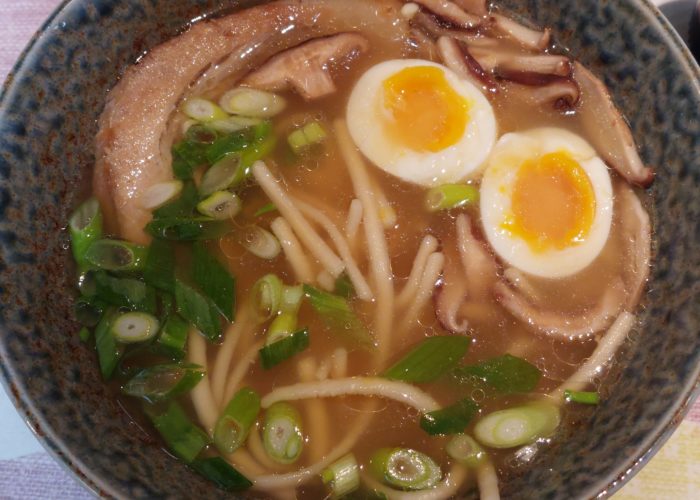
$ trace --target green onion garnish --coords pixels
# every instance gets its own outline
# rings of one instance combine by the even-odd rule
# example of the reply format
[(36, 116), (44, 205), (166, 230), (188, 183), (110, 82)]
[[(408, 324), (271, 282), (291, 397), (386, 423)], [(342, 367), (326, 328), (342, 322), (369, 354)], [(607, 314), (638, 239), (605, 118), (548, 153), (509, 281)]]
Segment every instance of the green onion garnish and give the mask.
[(172, 167), (174, 175), (177, 179), (183, 180), (187, 180), (192, 178), (194, 170), (198, 167), (207, 163), (206, 152), (206, 146), (200, 143), (188, 140), (184, 140), (174, 144), (171, 150), (173, 159)]
[(233, 218), (239, 213), (242, 207), (240, 198), (235, 194), (228, 191), (215, 191), (196, 206), (199, 213), (217, 220), (224, 220)]
[(351, 308), (347, 300), (343, 297), (325, 292), (308, 285), (304, 285), (304, 292), (313, 308), (332, 332), (353, 346), (359, 346), (367, 349), (371, 349), (375, 347), (374, 340), (369, 331)]
[(304, 297), (304, 290), (302, 285), (290, 286), (285, 285), (282, 290), (282, 296), (279, 308), (280, 313), (287, 313), (296, 315), (298, 312)]
[(153, 219), (146, 227), (146, 232), (155, 238), (174, 241), (188, 241), (217, 239), (231, 231), (232, 228), (228, 221), (223, 221), (213, 220), (208, 217), (159, 217)]
[(224, 411), (217, 421), (214, 432), (214, 443), (221, 452), (228, 454), (232, 453), (242, 445), (246, 440), (250, 430), (256, 419), (260, 410), (260, 397), (256, 392), (249, 388), (243, 388), (237, 392), (229, 402)]
[(354, 287), (351, 280), (346, 273), (341, 273), (343, 274), (339, 275), (335, 282), (334, 290), (334, 294), (343, 297), (347, 299), (351, 299), (356, 295)]
[(321, 478), (324, 484), (331, 489), (330, 494), (332, 499), (340, 498), (358, 489), (360, 485), (359, 467), (353, 454), (349, 453), (336, 461), (321, 472)]
[(142, 398), (152, 403), (169, 399), (189, 391), (205, 376), (205, 370), (201, 366), (189, 363), (175, 363), (173, 364), (164, 364), (152, 366), (141, 370), (122, 387), (122, 391), (130, 396)]
[(304, 350), (309, 347), (309, 338), (307, 329), (303, 329), (263, 347), (259, 352), (262, 366), (265, 369), (269, 369)]
[(475, 203), (478, 201), (479, 193), (478, 189), (472, 185), (462, 184), (446, 184), (432, 188), (426, 193), (425, 202), (426, 209), (431, 212), (456, 208)]
[(564, 390), (564, 398), (566, 402), (571, 402), (583, 404), (593, 405), (597, 405), (600, 401), (600, 395), (596, 392), (578, 391)]
[(327, 136), (327, 134), (319, 122), (313, 121), (300, 128), (295, 130), (288, 136), (287, 141), (293, 152), (297, 154), (301, 154), (311, 146), (323, 142)]
[(184, 183), (180, 195), (172, 201), (153, 211), (153, 215), (154, 219), (167, 218), (187, 218), (192, 216), (199, 199), (199, 195), (196, 187), (193, 182), (189, 181)]
[(266, 334), (266, 345), (270, 345), (291, 335), (297, 329), (297, 317), (296, 313), (284, 312), (280, 312), (271, 323)]
[(487, 456), (486, 452), (483, 449), (471, 436), (464, 434), (457, 434), (449, 441), (445, 448), (448, 455), (455, 460), (469, 467), (474, 468), (479, 466)]
[(121, 314), (114, 319), (111, 326), (111, 333), (118, 342), (126, 344), (143, 342), (151, 339), (157, 334), (159, 327), (159, 320), (153, 315), (141, 312), (128, 312)]
[(267, 118), (274, 116), (278, 114), (285, 109), (286, 105), (285, 99), (279, 95), (261, 90), (245, 87), (239, 87), (225, 93), (221, 98), (219, 102), (220, 106), (227, 112), (234, 115), (241, 115), (246, 117)]
[(257, 210), (254, 214), (255, 218), (263, 215), (277, 210), (277, 207), (272, 203), (268, 203)]
[(302, 452), (304, 441), (300, 414), (293, 406), (284, 402), (279, 402), (270, 406), (266, 411), (263, 430), (263, 441), (264, 447), (269, 457), (278, 463), (287, 464), (295, 462)]
[(152, 405), (146, 404), (143, 409), (172, 452), (186, 463), (191, 463), (210, 442), (209, 438), (203, 430), (191, 422), (182, 408), (174, 401), (170, 401), (164, 405)]
[(231, 186), (239, 175), (240, 166), (241, 162), (240, 155), (236, 153), (230, 153), (224, 156), (205, 172), (199, 186), (199, 193), (203, 196), (208, 196), (218, 191), (222, 191)]
[(112, 271), (138, 271), (142, 270), (145, 264), (148, 250), (147, 247), (120, 240), (106, 239), (101, 239), (92, 243), (85, 253), (83, 258), (91, 265), (96, 268)]
[(91, 336), (91, 331), (86, 327), (84, 326), (79, 330), (78, 335), (79, 337), (82, 342), (88, 342)]
[(240, 131), (259, 124), (262, 120), (258, 118), (254, 118), (245, 116), (231, 116), (222, 120), (218, 120), (208, 122), (207, 126), (218, 132), (228, 134)]
[(124, 350), (123, 346), (119, 344), (113, 335), (111, 326), (114, 320), (118, 315), (117, 311), (113, 309), (109, 309), (103, 315), (95, 330), (95, 340), (101, 374), (104, 379), (108, 380), (112, 375), (123, 354)]
[(159, 348), (165, 355), (178, 360), (184, 358), (186, 345), (190, 327), (181, 317), (175, 314), (171, 314), (167, 318), (162, 327), (156, 343)]
[(478, 405), (470, 399), (465, 398), (445, 408), (424, 414), (421, 418), (420, 423), (421, 428), (430, 435), (441, 435), (461, 433), (472, 419), (478, 412)]
[(475, 377), (483, 381), (501, 393), (506, 394), (530, 392), (536, 387), (542, 375), (540, 370), (525, 360), (508, 354), (496, 357), (475, 365), (459, 367), (452, 372), (459, 380), (468, 382), (471, 377)]
[(191, 126), (188, 127), (185, 133), (185, 139), (194, 143), (201, 145), (208, 145), (213, 143), (218, 137), (218, 135), (216, 131), (209, 123), (206, 125), (194, 122)]
[(546, 437), (552, 434), (558, 426), (560, 421), (560, 413), (558, 407), (548, 403), (538, 402), (498, 411), (489, 414), (478, 421), (474, 428), (475, 437), (480, 443), (493, 448), (510, 448), (531, 443), (540, 438)]
[(148, 210), (153, 210), (161, 207), (177, 198), (181, 193), (183, 186), (183, 182), (180, 180), (174, 180), (155, 184), (148, 188), (141, 197), (140, 200), (142, 207)]
[(205, 478), (211, 481), (218, 487), (226, 491), (240, 491), (245, 490), (251, 487), (253, 483), (234, 468), (230, 464), (220, 457), (209, 457), (211, 458), (196, 459), (190, 464), (192, 468)]
[(120, 278), (112, 276), (103, 271), (90, 272), (91, 287), (94, 287), (92, 298), (99, 300), (105, 303), (133, 310), (149, 312), (154, 313), (156, 308), (155, 299), (155, 294), (152, 288), (148, 287), (144, 282), (134, 278)]
[(258, 280), (251, 289), (251, 307), (258, 321), (262, 323), (266, 321), (279, 312), (282, 303), (283, 285), (282, 281), (275, 274), (267, 274)]
[(238, 235), (238, 241), (247, 251), (260, 258), (268, 260), (273, 259), (279, 255), (281, 251), (281, 246), (278, 240), (271, 232), (256, 225), (249, 225), (244, 228), (242, 233)]
[(377, 479), (394, 488), (408, 490), (423, 490), (434, 487), (441, 479), (442, 473), (440, 468), (434, 460), (425, 454), (412, 449), (402, 448), (383, 448), (376, 451), (370, 459), (369, 470)]
[(249, 146), (254, 138), (251, 138), (251, 132), (254, 126), (246, 129), (226, 135), (217, 139), (214, 143), (207, 148), (206, 153), (207, 160), (211, 165), (215, 164), (227, 155), (234, 153), (239, 153)]
[(208, 338), (213, 341), (218, 340), (222, 333), (222, 326), (216, 306), (206, 297), (177, 279), (175, 285), (175, 299), (177, 312), (186, 320), (197, 328)]
[(79, 297), (76, 301), (74, 309), (75, 315), (79, 323), (87, 327), (95, 327), (98, 323), (102, 315), (103, 309), (102, 305), (85, 297)]
[(438, 379), (453, 368), (467, 352), (471, 341), (468, 337), (458, 336), (437, 336), (426, 339), (386, 371), (383, 376), (387, 378), (409, 382), (428, 382)]
[(227, 118), (228, 114), (221, 109), (218, 105), (208, 100), (201, 98), (190, 98), (182, 105), (182, 110), (188, 117), (201, 122), (209, 122), (215, 120), (219, 120)]
[(226, 267), (222, 264), (211, 254), (206, 249), (202, 243), (195, 243), (193, 246), (192, 261), (192, 274), (195, 282), (206, 296), (215, 304), (226, 319), (230, 322), (234, 320), (235, 300), (235, 280)]
[(149, 247), (147, 256), (143, 272), (144, 281), (148, 284), (166, 292), (172, 293), (174, 290), (175, 256), (175, 250), (173, 244), (165, 240), (154, 239)]
[(89, 266), (85, 259), (85, 255), (91, 244), (102, 237), (102, 216), (98, 201), (94, 198), (90, 198), (79, 206), (70, 217), (68, 226), (70, 235), (72, 253), (77, 264), (79, 272), (86, 270)]

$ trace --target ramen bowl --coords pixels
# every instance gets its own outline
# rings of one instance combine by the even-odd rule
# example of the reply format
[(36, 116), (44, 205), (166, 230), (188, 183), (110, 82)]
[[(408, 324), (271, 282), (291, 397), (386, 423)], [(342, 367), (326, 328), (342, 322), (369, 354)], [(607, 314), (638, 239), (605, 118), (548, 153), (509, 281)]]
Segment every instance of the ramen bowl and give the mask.
[[(78, 325), (73, 316), (74, 286), (65, 228), (71, 209), (83, 198), (94, 160), (94, 136), (107, 93), (117, 82), (121, 71), (147, 50), (178, 33), (186, 23), (235, 6), (237, 2), (142, 0), (71, 0), (63, 3), (33, 40), (5, 84), (0, 101), (0, 298), (3, 304), (0, 322), (0, 370), (5, 386), (23, 418), (57, 460), (62, 461), (96, 494), (123, 498), (168, 497), (218, 498), (227, 496), (171, 456), (124, 411), (101, 380), (92, 348), (78, 340)], [(608, 395), (602, 404), (581, 414), (567, 439), (539, 451), (527, 466), (513, 470), (501, 489), (504, 498), (560, 498), (608, 496), (636, 473), (670, 436), (699, 391), (700, 360), (700, 201), (696, 195), (700, 179), (700, 74), (696, 64), (666, 20), (645, 0), (604, 1), (504, 0), (498, 3), (542, 26), (550, 26), (563, 46), (604, 79), (629, 122), (645, 162), (658, 167), (650, 210), (655, 227), (653, 268), (637, 326), (605, 381)]]

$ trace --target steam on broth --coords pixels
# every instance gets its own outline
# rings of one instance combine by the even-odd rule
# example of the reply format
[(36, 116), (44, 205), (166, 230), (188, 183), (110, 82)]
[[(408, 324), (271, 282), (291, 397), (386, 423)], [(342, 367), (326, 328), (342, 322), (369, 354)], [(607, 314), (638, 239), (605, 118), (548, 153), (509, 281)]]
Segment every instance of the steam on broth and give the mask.
[(94, 336), (102, 377), (116, 381), (122, 394), (137, 401), (171, 452), (223, 489), (256, 491), (273, 497), (382, 496), (393, 498), (450, 498), (478, 486), (482, 498), (498, 498), (498, 482), (552, 440), (560, 438), (581, 404), (597, 404), (601, 397), (600, 375), (630, 331), (648, 273), (651, 229), (642, 200), (654, 173), (640, 161), (628, 128), (601, 82), (580, 64), (559, 53), (549, 31), (523, 26), (483, 1), (320, 1), (272, 3), (201, 22), (147, 54), (112, 90), (100, 120), (93, 197), (78, 208), (70, 222), (73, 253), (80, 273), (77, 312), (83, 338)]

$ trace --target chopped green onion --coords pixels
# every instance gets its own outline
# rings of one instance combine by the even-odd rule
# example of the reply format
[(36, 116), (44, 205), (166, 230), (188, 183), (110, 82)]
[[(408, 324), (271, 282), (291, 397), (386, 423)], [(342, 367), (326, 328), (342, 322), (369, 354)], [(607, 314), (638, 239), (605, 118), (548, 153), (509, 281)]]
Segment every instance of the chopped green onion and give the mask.
[(566, 402), (571, 402), (583, 404), (593, 405), (597, 405), (600, 401), (600, 397), (597, 392), (573, 391), (567, 389), (564, 392), (564, 398)]
[(258, 280), (253, 286), (251, 292), (251, 304), (253, 312), (260, 323), (266, 321), (279, 312), (281, 306), (284, 286), (281, 280), (275, 274), (267, 274)]
[(277, 210), (277, 207), (272, 203), (268, 203), (257, 210), (254, 214), (255, 218), (263, 215)]
[(295, 462), (302, 452), (304, 441), (300, 414), (293, 406), (284, 402), (277, 402), (270, 406), (266, 411), (263, 430), (263, 442), (265, 450), (270, 458), (279, 463), (288, 464)]
[(441, 435), (461, 433), (477, 413), (479, 409), (477, 404), (470, 399), (465, 398), (452, 405), (445, 408), (424, 414), (421, 418), (420, 425), (422, 429), (431, 435)]
[(113, 335), (111, 326), (117, 315), (116, 311), (112, 309), (105, 312), (102, 318), (95, 329), (95, 341), (99, 364), (102, 377), (106, 380), (110, 379), (124, 351), (123, 346), (119, 344)]
[(250, 430), (256, 419), (260, 410), (260, 397), (256, 392), (249, 388), (243, 388), (237, 392), (229, 402), (224, 411), (217, 421), (214, 432), (214, 443), (221, 452), (227, 454), (233, 453), (237, 449), (245, 442)]
[(334, 290), (334, 294), (345, 298), (350, 299), (355, 296), (355, 290), (351, 280), (346, 273), (342, 273), (344, 274), (339, 275), (335, 282)]
[(175, 397), (189, 391), (198, 384), (205, 374), (204, 368), (198, 365), (189, 363), (176, 363), (174, 364), (162, 364), (146, 368), (140, 371), (123, 386), (122, 391), (128, 395), (142, 398), (149, 402), (153, 403)]
[(172, 293), (174, 289), (175, 257), (175, 253), (173, 245), (169, 242), (162, 240), (154, 239), (149, 247), (143, 273), (144, 281), (148, 284), (166, 292)]
[(220, 137), (211, 145), (206, 149), (206, 157), (208, 162), (213, 165), (226, 156), (235, 153), (241, 153), (244, 149), (248, 147), (254, 138), (251, 138), (251, 128), (249, 128)]
[(93, 266), (97, 268), (112, 271), (138, 271), (143, 269), (148, 251), (147, 247), (120, 240), (106, 239), (101, 239), (94, 242), (87, 250), (84, 255), (85, 260)]
[(197, 210), (204, 215), (219, 220), (230, 219), (234, 217), (240, 212), (242, 205), (240, 198), (235, 194), (228, 191), (216, 191), (197, 205)]
[(459, 380), (468, 381), (471, 377), (475, 377), (483, 381), (501, 393), (506, 394), (530, 392), (536, 387), (542, 375), (540, 370), (525, 360), (508, 354), (504, 354), (475, 365), (456, 368), (453, 373)]
[(281, 302), (279, 308), (280, 313), (287, 313), (296, 315), (298, 312), (304, 296), (304, 290), (302, 285), (290, 286), (285, 285), (282, 290)]
[(102, 316), (103, 308), (101, 304), (96, 303), (96, 302), (85, 297), (81, 297), (76, 300), (74, 310), (77, 321), (81, 324), (87, 327), (92, 327), (96, 326)]
[(153, 215), (154, 219), (184, 217), (190, 217), (194, 211), (199, 199), (199, 195), (195, 184), (191, 181), (183, 182), (183, 188), (179, 196), (170, 202), (159, 208), (153, 211)]
[(483, 462), (487, 455), (483, 449), (471, 436), (464, 434), (457, 434), (449, 441), (445, 448), (448, 455), (455, 460), (469, 467), (474, 468), (478, 467)]
[(234, 181), (234, 185), (238, 185), (242, 180), (250, 177), (252, 173), (251, 168), (256, 161), (264, 159), (272, 153), (277, 143), (277, 137), (270, 135), (272, 136), (265, 137), (253, 143), (241, 153), (241, 165), (243, 168), (243, 178), (237, 179)]
[(144, 282), (133, 278), (120, 278), (111, 276), (104, 271), (90, 272), (91, 279), (94, 286), (94, 298), (109, 304), (134, 310), (137, 310), (154, 313), (156, 308), (155, 299), (155, 295), (152, 288), (148, 287)]
[(464, 184), (446, 184), (429, 189), (425, 198), (425, 205), (427, 210), (431, 212), (456, 208), (475, 203), (478, 201), (479, 193), (478, 189), (472, 185)]
[(321, 142), (327, 137), (327, 134), (319, 122), (313, 121), (294, 131), (288, 136), (287, 141), (293, 152), (297, 154), (303, 153), (308, 147)]
[(468, 337), (458, 336), (435, 336), (424, 340), (410, 352), (386, 371), (383, 376), (387, 378), (409, 382), (428, 382), (438, 379), (453, 368), (467, 352), (471, 341)]
[(201, 98), (190, 98), (182, 105), (182, 110), (188, 117), (201, 122), (209, 122), (215, 120), (219, 120), (227, 118), (228, 116), (218, 105), (208, 100)]
[(183, 140), (173, 146), (171, 150), (173, 160), (171, 165), (175, 179), (186, 180), (192, 179), (194, 170), (198, 167), (207, 163), (206, 152), (206, 148), (204, 145), (187, 140)]
[(206, 249), (202, 243), (198, 242), (193, 245), (192, 262), (192, 273), (195, 282), (206, 296), (215, 304), (226, 319), (230, 322), (234, 320), (235, 286), (235, 280), (226, 267), (222, 264), (211, 254)]
[(232, 153), (224, 156), (205, 172), (199, 186), (199, 193), (203, 196), (208, 196), (216, 192), (225, 190), (233, 184), (239, 174), (240, 166), (241, 162), (240, 155), (236, 153)]
[(82, 342), (86, 342), (89, 340), (91, 336), (91, 331), (86, 327), (84, 326), (79, 330), (78, 335), (79, 337)]
[(275, 366), (283, 361), (308, 348), (309, 344), (309, 338), (307, 329), (303, 329), (265, 346), (259, 351), (262, 367), (267, 370)]
[(149, 314), (141, 312), (129, 312), (119, 315), (113, 322), (111, 328), (112, 334), (118, 342), (126, 344), (143, 342), (152, 338), (157, 334), (159, 327), (159, 322), (157, 318)]
[(286, 102), (284, 98), (276, 94), (251, 88), (244, 87), (240, 87), (224, 93), (219, 102), (220, 106), (228, 113), (236, 115), (242, 115), (247, 117), (268, 118), (276, 115), (283, 111), (286, 106)]
[(539, 402), (498, 411), (489, 414), (478, 421), (474, 428), (475, 437), (482, 444), (494, 448), (510, 448), (531, 443), (540, 438), (546, 437), (552, 434), (558, 426), (560, 421), (560, 415), (559, 408), (549, 403)]
[(335, 499), (340, 498), (358, 489), (360, 485), (359, 467), (353, 454), (349, 453), (336, 461), (321, 472), (321, 478), (323, 482), (331, 491), (331, 498)]
[(394, 488), (406, 490), (423, 490), (434, 487), (441, 479), (442, 473), (440, 468), (434, 460), (425, 454), (412, 449), (402, 448), (382, 448), (375, 452), (370, 459), (369, 470), (377, 479)]
[(231, 116), (224, 119), (208, 122), (208, 126), (217, 131), (218, 132), (228, 134), (240, 131), (256, 125), (261, 122), (261, 118), (256, 118), (244, 116)]
[(239, 242), (247, 251), (260, 258), (268, 260), (276, 258), (281, 251), (281, 245), (275, 236), (267, 230), (255, 225), (247, 225), (239, 236)]
[(180, 179), (171, 181), (154, 184), (146, 190), (140, 199), (142, 207), (148, 210), (153, 210), (159, 208), (177, 197), (183, 189), (183, 183)]
[(216, 306), (206, 297), (195, 290), (176, 279), (175, 284), (175, 299), (177, 312), (186, 320), (191, 324), (198, 328), (209, 340), (215, 341), (219, 339), (222, 333), (222, 326)]
[(339, 336), (352, 345), (358, 345), (367, 349), (371, 349), (375, 347), (374, 340), (369, 331), (350, 307), (349, 303), (345, 298), (325, 292), (308, 285), (304, 285), (304, 291), (310, 302), (313, 308), (319, 315), (325, 324), (330, 328), (331, 332)]
[(266, 340), (266, 345), (270, 345), (291, 335), (297, 329), (297, 316), (295, 313), (281, 312), (275, 317), (267, 331)]
[(166, 320), (162, 327), (158, 338), (156, 342), (159, 348), (168, 356), (175, 359), (180, 359), (184, 358), (186, 345), (189, 332), (189, 325), (182, 318), (175, 314), (171, 314)]
[(179, 404), (171, 400), (167, 404), (154, 406), (146, 404), (143, 409), (172, 452), (186, 463), (191, 463), (210, 442), (209, 438), (203, 430), (191, 422)]
[(209, 240), (218, 238), (230, 232), (232, 228), (228, 221), (223, 221), (213, 220), (207, 217), (164, 217), (162, 218), (154, 218), (146, 227), (146, 231), (155, 238), (173, 241), (184, 241)]
[(102, 224), (102, 216), (98, 201), (94, 198), (90, 198), (81, 204), (70, 216), (68, 225), (70, 236), (72, 253), (77, 264), (79, 271), (84, 271), (89, 267), (88, 263), (84, 257), (92, 243), (100, 239), (103, 231)]
[(191, 142), (202, 145), (211, 145), (218, 138), (218, 134), (210, 122), (206, 125), (194, 122), (194, 124), (185, 131), (185, 139)]
[(216, 456), (211, 458), (196, 459), (190, 464), (193, 469), (220, 488), (226, 491), (240, 491), (245, 490), (251, 487), (253, 483), (234, 468), (226, 461), (220, 457)]

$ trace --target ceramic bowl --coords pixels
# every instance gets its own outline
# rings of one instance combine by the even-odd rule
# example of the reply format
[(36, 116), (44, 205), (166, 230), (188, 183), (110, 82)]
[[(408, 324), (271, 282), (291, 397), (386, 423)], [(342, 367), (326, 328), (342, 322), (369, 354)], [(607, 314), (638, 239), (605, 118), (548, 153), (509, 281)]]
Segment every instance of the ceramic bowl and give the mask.
[[(72, 316), (72, 278), (65, 227), (69, 212), (85, 194), (84, 188), (93, 162), (93, 139), (105, 96), (125, 66), (149, 48), (176, 34), (188, 20), (232, 6), (226, 2), (199, 0), (71, 0), (63, 3), (32, 41), (3, 88), (0, 115), (0, 374), (18, 410), (55, 458), (68, 466), (86, 486), (101, 495), (127, 498), (164, 497), (214, 498), (226, 496), (166, 453), (124, 413), (101, 382), (92, 349), (78, 340), (78, 327)], [(560, 42), (606, 81), (629, 121), (645, 162), (658, 167), (651, 209), (656, 228), (654, 269), (638, 327), (609, 377), (610, 397), (583, 417), (570, 439), (537, 455), (532, 466), (516, 472), (502, 490), (506, 498), (563, 498), (608, 496), (640, 468), (671, 434), (697, 393), (700, 364), (700, 118), (699, 70), (670, 26), (647, 0), (498, 0), (500, 4), (553, 29)]]

